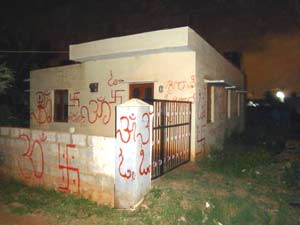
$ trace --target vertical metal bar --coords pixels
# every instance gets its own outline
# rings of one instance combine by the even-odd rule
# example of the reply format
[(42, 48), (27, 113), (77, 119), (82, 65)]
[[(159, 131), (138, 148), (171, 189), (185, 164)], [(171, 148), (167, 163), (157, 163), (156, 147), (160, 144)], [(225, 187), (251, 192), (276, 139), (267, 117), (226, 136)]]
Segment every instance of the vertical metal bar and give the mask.
[(156, 148), (156, 134), (154, 133), (157, 131), (153, 128), (155, 128), (156, 115), (155, 108), (155, 104), (153, 101), (153, 113), (152, 130), (152, 139), (154, 143), (152, 150), (151, 167), (151, 176), (152, 178), (155, 177), (156, 172), (156, 168), (154, 162), (156, 162), (156, 158), (155, 154)]
[[(186, 143), (186, 135), (187, 133), (186, 126), (183, 126), (184, 130), (183, 134), (184, 136), (183, 144), (182, 153), (181, 161), (184, 161), (185, 159)], [(184, 105), (184, 111), (183, 109), (184, 113), (184, 119), (186, 122), (186, 105)]]
[[(173, 157), (177, 155), (176, 154), (178, 147), (179, 136), (178, 127), (174, 127), (175, 129), (175, 143), (174, 150), (172, 155), (173, 165), (177, 166), (177, 164), (176, 157)], [(178, 109), (178, 105), (179, 105), (177, 101), (175, 104), (174, 102), (175, 113), (174, 111), (175, 115), (175, 123), (178, 124), (179, 124), (178, 116), (179, 114)]]
[(164, 172), (164, 160), (165, 144), (165, 134), (164, 129), (165, 131), (164, 125), (165, 127), (165, 121), (166, 111), (165, 102), (161, 102), (161, 113), (160, 111), (161, 119), (161, 124), (160, 133), (161, 131), (160, 138), (160, 142), (161, 146), (160, 151), (160, 158), (162, 161), (162, 163), (160, 169), (160, 174), (161, 176)]
[(162, 100), (153, 100), (154, 111), (153, 134), (153, 141), (154, 141), (152, 153), (152, 163), (156, 163), (155, 167), (152, 166), (152, 179), (162, 175), (166, 172), (190, 160), (191, 148), (191, 124), (192, 116), (191, 112), (192, 108), (192, 104), (189, 102), (185, 102)]
[[(169, 133), (170, 135), (169, 136), (171, 141), (170, 143), (171, 145), (169, 146), (171, 146), (168, 150), (168, 169), (172, 168), (172, 154), (174, 147), (174, 135), (173, 128), (169, 128), (168, 131), (169, 129)], [(169, 102), (168, 105), (169, 103), (170, 112), (169, 112), (171, 115), (171, 121), (170, 125), (173, 125), (174, 121), (174, 115), (173, 102)]]
[(115, 105), (115, 138), (117, 138), (117, 108)]
[[(169, 134), (170, 146), (167, 151), (168, 151), (168, 169), (169, 171), (171, 167), (172, 169), (172, 154), (174, 142), (174, 138), (173, 129), (171, 128), (167, 128)], [(171, 116), (170, 124), (168, 125), (172, 125), (172, 124), (174, 120), (173, 104), (172, 102), (168, 102), (169, 108), (169, 113)]]
[[(188, 126), (186, 126), (186, 141), (185, 156), (185, 162), (189, 157), (189, 149), (190, 143), (189, 144), (190, 135), (189, 137), (190, 133), (190, 127)], [(190, 113), (189, 106), (190, 105), (186, 104), (186, 121), (190, 120), (189, 119)]]
[(190, 160), (191, 156), (190, 157), (191, 153), (191, 128), (192, 114), (192, 105), (193, 104), (189, 103), (189, 135), (190, 133), (189, 140), (189, 149), (188, 160)]

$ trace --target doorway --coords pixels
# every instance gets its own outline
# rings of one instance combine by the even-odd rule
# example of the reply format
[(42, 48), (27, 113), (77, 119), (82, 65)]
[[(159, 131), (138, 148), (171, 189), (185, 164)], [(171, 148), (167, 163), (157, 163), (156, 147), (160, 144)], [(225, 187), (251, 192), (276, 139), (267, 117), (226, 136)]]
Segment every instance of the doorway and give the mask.
[(134, 84), (130, 84), (129, 87), (129, 99), (136, 98), (144, 100), (152, 100), (154, 96), (154, 83), (136, 83)]
[(136, 83), (134, 84), (130, 84), (129, 89), (129, 98), (136, 98), (141, 99), (149, 104), (153, 105), (153, 111), (154, 115), (153, 122), (153, 134), (152, 159), (151, 166), (152, 164), (151, 173), (152, 179), (154, 179), (161, 176), (167, 172), (189, 161), (190, 159), (191, 141), (191, 102), (160, 100), (153, 99), (154, 83)]

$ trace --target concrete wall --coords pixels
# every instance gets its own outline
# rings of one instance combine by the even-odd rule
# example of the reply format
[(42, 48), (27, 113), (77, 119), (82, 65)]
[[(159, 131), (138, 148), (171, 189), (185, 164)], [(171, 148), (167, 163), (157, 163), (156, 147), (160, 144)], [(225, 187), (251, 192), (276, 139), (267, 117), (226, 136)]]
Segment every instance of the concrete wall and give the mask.
[(72, 45), (70, 45), (70, 60), (81, 62), (90, 61), (99, 59), (116, 58), (120, 58), (125, 56), (138, 55), (152, 54), (171, 51), (187, 50), (188, 36), (188, 27), (182, 27), (173, 29), (161, 30), (148, 32), (125, 36), (100, 40)]
[[(215, 123), (206, 124), (207, 113), (206, 94), (206, 85), (203, 79), (223, 79), (228, 83), (236, 86), (239, 91), (244, 89), (244, 78), (240, 71), (231, 64), (211, 46), (189, 27), (154, 32), (149, 32), (142, 35), (133, 35), (71, 46), (70, 57), (83, 63), (77, 65), (33, 71), (31, 75), (31, 127), (36, 128), (68, 132), (71, 127), (75, 128), (76, 132), (104, 136), (114, 136), (115, 128), (115, 106), (129, 100), (129, 83), (135, 83), (154, 82), (154, 98), (159, 99), (192, 101), (192, 110), (191, 143), (191, 156), (192, 160), (207, 147), (223, 137), (226, 130), (231, 130), (238, 125), (242, 127), (244, 117), (243, 108), (240, 117), (232, 117), (228, 119), (224, 118), (225, 103), (224, 105), (225, 91), (221, 88), (216, 88), (215, 111)], [(53, 89), (68, 89), (70, 94), (69, 99), (69, 123), (59, 123), (53, 122)], [(99, 92), (93, 94), (89, 90), (89, 85), (92, 81), (99, 83)], [(115, 46), (119, 39), (121, 45)], [(159, 93), (159, 87), (164, 91)], [(135, 39), (139, 40), (135, 46)]]
[(115, 148), (116, 142), (115, 138), (109, 138), (97, 136), (91, 136), (80, 134), (74, 134), (50, 131), (35, 130), (25, 129), (0, 127), (0, 170), (4, 175), (18, 179), (29, 185), (40, 185), (47, 188), (79, 195), (101, 204), (114, 206), (114, 189), (115, 167)]
[[(31, 128), (52, 130), (65, 132), (69, 132), (70, 127), (74, 127), (77, 133), (114, 137), (115, 133), (115, 106), (128, 100), (129, 96), (129, 84), (132, 83), (154, 82), (154, 98), (159, 99), (182, 100), (194, 101), (194, 93), (195, 55), (192, 51), (187, 52), (161, 53), (157, 54), (123, 58), (91, 61), (76, 65), (52, 68), (40, 70), (32, 71), (30, 81), (31, 87), (30, 94)], [(54, 89), (69, 89), (69, 123), (59, 123), (53, 121), (53, 97)], [(91, 93), (89, 89), (89, 84), (93, 82), (99, 82), (99, 91), (95, 93)], [(158, 90), (160, 85), (164, 86), (161, 94)]]
[[(189, 30), (190, 33), (189, 38), (189, 44), (196, 53), (196, 94), (195, 102), (196, 100), (195, 115), (195, 130), (196, 136), (194, 144), (196, 146), (195, 157), (199, 156), (200, 157), (214, 145), (221, 144), (224, 139), (225, 134), (229, 134), (234, 130), (243, 130), (244, 124), (244, 115), (245, 111), (244, 102), (245, 94), (240, 94), (240, 116), (237, 115), (237, 103), (236, 99), (238, 90), (245, 90), (244, 83), (244, 75), (218, 52), (214, 49), (198, 35), (193, 30)], [(227, 109), (226, 91), (225, 86), (214, 86), (214, 122), (210, 123), (207, 123), (207, 83), (205, 83), (204, 79), (211, 80), (224, 80), (227, 84), (236, 86), (236, 89), (231, 90), (231, 117), (227, 118), (226, 108)]]
[(115, 206), (119, 208), (133, 208), (140, 203), (144, 196), (151, 188), (151, 165), (152, 143), (152, 128), (153, 106), (150, 105), (138, 99), (131, 99), (131, 100), (123, 104), (117, 106), (117, 112), (116, 119), (117, 127), (116, 134), (118, 155), (116, 155), (115, 190)]

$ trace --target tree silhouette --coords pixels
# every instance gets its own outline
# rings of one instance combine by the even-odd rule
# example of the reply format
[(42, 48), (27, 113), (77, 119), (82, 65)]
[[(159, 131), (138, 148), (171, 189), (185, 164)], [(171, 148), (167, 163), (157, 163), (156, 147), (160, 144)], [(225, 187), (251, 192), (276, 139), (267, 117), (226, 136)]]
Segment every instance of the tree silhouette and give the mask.
[(0, 95), (2, 95), (6, 93), (7, 89), (11, 87), (15, 79), (14, 74), (14, 72), (8, 67), (7, 67), (5, 62), (2, 62), (0, 65)]

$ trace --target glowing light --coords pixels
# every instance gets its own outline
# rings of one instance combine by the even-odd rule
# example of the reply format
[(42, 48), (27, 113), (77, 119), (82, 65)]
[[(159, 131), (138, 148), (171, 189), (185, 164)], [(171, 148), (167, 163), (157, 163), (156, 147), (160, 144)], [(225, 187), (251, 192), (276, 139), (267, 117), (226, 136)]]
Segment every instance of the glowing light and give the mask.
[(276, 97), (279, 98), (280, 101), (283, 102), (284, 102), (285, 94), (281, 91), (277, 91), (276, 93)]

